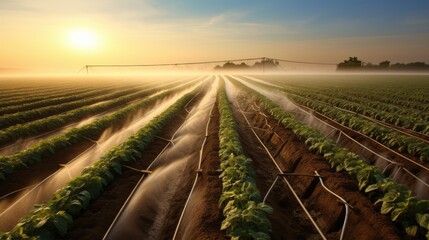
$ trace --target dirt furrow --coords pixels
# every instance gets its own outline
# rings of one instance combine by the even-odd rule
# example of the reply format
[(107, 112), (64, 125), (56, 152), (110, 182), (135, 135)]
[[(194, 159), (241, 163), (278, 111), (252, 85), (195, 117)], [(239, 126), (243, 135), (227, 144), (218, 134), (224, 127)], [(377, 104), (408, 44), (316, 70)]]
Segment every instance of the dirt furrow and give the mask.
[[(366, 196), (358, 190), (356, 181), (344, 173), (335, 172), (323, 157), (308, 150), (304, 142), (296, 137), (291, 131), (286, 129), (275, 120), (266, 112), (256, 112), (250, 105), (255, 101), (250, 98), (240, 98), (239, 101), (254, 127), (259, 127), (258, 134), (269, 149), (284, 172), (290, 173), (313, 174), (316, 169), (324, 178), (325, 185), (345, 199), (353, 208), (350, 214), (345, 234), (345, 239), (403, 239), (406, 235), (397, 229), (387, 216), (380, 214), (378, 210)], [(322, 230), (329, 239), (338, 239), (344, 219), (344, 206), (321, 187), (318, 179), (304, 176), (288, 176), (289, 180)], [(303, 215), (286, 186), (279, 181), (273, 192), (268, 199), (268, 204), (274, 207), (274, 212), (271, 217), (273, 226), (273, 239), (308, 239), (319, 238), (312, 233), (313, 227)], [(263, 195), (273, 181), (276, 171), (266, 154), (261, 149), (255, 141), (252, 133), (236, 108), (235, 115), (240, 124), (240, 134), (246, 150), (254, 162), (258, 177), (258, 184)]]

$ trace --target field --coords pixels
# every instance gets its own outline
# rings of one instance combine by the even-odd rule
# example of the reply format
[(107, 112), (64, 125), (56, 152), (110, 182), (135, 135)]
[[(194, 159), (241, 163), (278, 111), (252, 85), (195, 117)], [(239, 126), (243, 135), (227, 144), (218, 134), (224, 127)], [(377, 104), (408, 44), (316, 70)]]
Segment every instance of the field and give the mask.
[(47, 79), (0, 80), (0, 239), (288, 239), (429, 239), (429, 77), (424, 75), (217, 75), (149, 76), (122, 78)]

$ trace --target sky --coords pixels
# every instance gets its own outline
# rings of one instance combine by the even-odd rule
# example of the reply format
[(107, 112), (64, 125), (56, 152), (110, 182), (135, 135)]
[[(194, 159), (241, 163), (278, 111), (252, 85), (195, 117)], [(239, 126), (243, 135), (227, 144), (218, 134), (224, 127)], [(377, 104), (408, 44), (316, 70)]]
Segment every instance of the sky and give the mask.
[[(425, 0), (357, 0), (353, 1), (335, 0), (245, 0), (192, 0), (63, 0), (0, 0), (0, 72), (75, 72), (87, 64), (142, 64), (216, 60), (259, 57), (268, 57), (304, 61), (338, 63), (351, 56), (356, 56), (363, 61), (377, 64), (382, 61), (401, 62), (429, 61), (429, 1)], [(83, 35), (90, 35), (90, 39), (73, 40), (76, 36), (76, 32), (83, 32)]]

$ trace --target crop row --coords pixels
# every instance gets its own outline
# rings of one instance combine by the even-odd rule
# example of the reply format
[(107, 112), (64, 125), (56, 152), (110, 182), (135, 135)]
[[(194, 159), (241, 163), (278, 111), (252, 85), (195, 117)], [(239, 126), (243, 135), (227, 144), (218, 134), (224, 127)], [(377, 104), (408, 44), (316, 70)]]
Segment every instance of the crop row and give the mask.
[[(425, 120), (421, 120), (418, 115), (415, 117), (410, 114), (405, 114), (406, 110), (402, 108), (402, 114), (399, 112), (387, 112), (379, 109), (375, 109), (369, 106), (365, 106), (361, 104), (338, 98), (334, 95), (335, 96), (326, 96), (301, 89), (297, 90), (292, 90), (288, 88), (285, 91), (304, 97), (324, 102), (330, 104), (330, 105), (358, 113), (366, 116), (372, 118), (400, 127), (409, 129), (425, 134), (429, 134), (429, 122)], [(360, 100), (363, 102), (369, 102), (364, 100)]]
[[(414, 102), (416, 103), (427, 104), (429, 103), (429, 98), (428, 100), (429, 95), (427, 94), (427, 90), (418, 86), (409, 87), (407, 86), (403, 86), (401, 87), (404, 88), (408, 91), (403, 91), (403, 88), (399, 91), (398, 92), (398, 87), (385, 88), (374, 90), (373, 91), (373, 95), (379, 95), (380, 93), (387, 97), (389, 96), (395, 99), (399, 99), (403, 101)], [(362, 89), (361, 93), (365, 93), (368, 89), (367, 87), (366, 89)], [(411, 92), (414, 94), (408, 94), (405, 92)]]
[[(319, 93), (325, 95), (332, 96), (353, 101), (360, 103), (367, 103), (366, 101), (373, 102), (372, 107), (376, 108), (378, 103), (384, 110), (390, 107), (395, 107), (400, 108), (404, 110), (410, 110), (415, 114), (417, 113), (414, 117), (418, 117), (418, 113), (422, 111), (429, 111), (429, 105), (415, 100), (408, 99), (409, 95), (408, 92), (413, 92), (413, 96), (415, 91), (404, 91), (402, 86), (401, 88), (396, 87), (402, 91), (398, 92), (395, 88), (395, 91), (387, 91), (385, 87), (383, 87), (380, 91), (380, 87), (361, 87), (351, 86), (347, 85), (347, 87), (326, 87), (326, 85), (316, 86), (303, 84), (299, 84), (299, 86), (293, 86), (297, 88), (301, 88), (309, 89), (310, 91)], [(278, 84), (284, 85), (286, 83), (283, 81), (274, 80)], [(398, 96), (392, 98), (392, 93), (396, 93)], [(290, 83), (286, 85), (291, 86)]]
[(64, 96), (56, 97), (51, 98), (38, 101), (34, 101), (27, 103), (22, 104), (13, 106), (7, 106), (0, 108), (0, 115), (13, 113), (20, 112), (28, 110), (34, 110), (34, 109), (48, 106), (53, 105), (57, 105), (63, 103), (79, 100), (84, 98), (93, 97), (101, 94), (105, 94), (114, 90), (117, 90), (118, 88), (107, 87), (107, 88), (98, 89), (96, 90), (86, 91), (78, 90), (80, 91), (71, 92)]
[(67, 125), (67, 124), (81, 120), (89, 116), (103, 112), (118, 106), (122, 105), (139, 98), (155, 93), (157, 89), (152, 89), (150, 90), (144, 90), (125, 96), (120, 97), (114, 100), (97, 105), (93, 106), (89, 106), (83, 107), (57, 115), (52, 116), (42, 119), (37, 120), (24, 124), (20, 124), (4, 129), (0, 131), (0, 144), (10, 143), (19, 139), (31, 136), (56, 129), (63, 126)]
[[(139, 102), (132, 104), (113, 113), (96, 120), (89, 124), (79, 128), (73, 128), (60, 135), (40, 141), (38, 144), (28, 149), (9, 156), (0, 157), (0, 179), (4, 179), (16, 169), (29, 166), (39, 162), (45, 158), (53, 155), (60, 150), (66, 148), (87, 138), (91, 138), (100, 134), (106, 129), (117, 124), (126, 119), (129, 115), (134, 113), (143, 108), (148, 106), (165, 97), (175, 92), (190, 86), (192, 83), (188, 83), (178, 88), (166, 91), (160, 94), (144, 99)], [(157, 89), (146, 91), (146, 95), (157, 90)], [(126, 103), (127, 99), (121, 100), (121, 104)]]
[[(320, 93), (321, 95), (328, 96), (348, 100), (352, 102), (358, 103), (368, 107), (381, 110), (387, 112), (398, 114), (404, 116), (409, 116), (423, 120), (429, 121), (429, 114), (425, 113), (423, 108), (418, 110), (406, 107), (399, 106), (381, 102), (380, 101), (370, 100), (363, 95), (359, 97), (353, 96), (348, 92), (338, 91), (333, 91), (325, 90), (327, 91), (322, 91), (315, 89), (309, 90), (315, 93)], [(429, 110), (429, 106), (426, 105), (428, 110)]]
[(299, 96), (279, 87), (278, 89), (285, 92), (289, 99), (297, 103), (308, 107), (340, 123), (341, 124), (372, 138), (393, 149), (419, 157), (421, 161), (429, 162), (429, 145), (418, 139), (405, 135), (399, 133), (393, 129), (384, 127), (371, 121), (363, 119), (355, 115), (332, 107), (326, 104), (316, 102), (307, 98)]
[(316, 89), (312, 89), (312, 91), (320, 93), (320, 94), (347, 100), (368, 106), (373, 108), (382, 110), (383, 111), (390, 112), (406, 116), (410, 116), (418, 118), (425, 120), (429, 120), (429, 114), (422, 111), (429, 110), (429, 106), (425, 104), (422, 107), (415, 109), (408, 107), (404, 107), (399, 105), (395, 105), (379, 101), (373, 100), (368, 99), (363, 93), (358, 96), (353, 96), (351, 93), (354, 91), (330, 90), (321, 91)]
[(407, 94), (405, 93), (401, 93), (401, 97), (393, 97), (389, 94), (385, 92), (381, 91), (371, 94), (370, 95), (368, 91), (363, 90), (359, 92), (357, 91), (348, 91), (347, 93), (352, 96), (354, 96), (360, 98), (368, 99), (394, 105), (396, 106), (400, 106), (404, 108), (410, 108), (423, 111), (429, 110), (429, 108), (428, 104), (413, 100), (406, 99), (405, 95)]
[(102, 93), (106, 91), (97, 91), (97, 95), (104, 94), (103, 95), (91, 98), (83, 99), (71, 102), (50, 106), (24, 111), (12, 114), (7, 114), (0, 117), (0, 128), (6, 128), (18, 124), (24, 123), (43, 118), (68, 111), (81, 107), (104, 101), (114, 99), (126, 95), (134, 93), (139, 89), (127, 89), (107, 94)]
[(40, 89), (37, 88), (33, 89), (27, 93), (23, 93), (18, 95), (12, 96), (5, 96), (7, 95), (0, 96), (1, 101), (0, 103), (0, 107), (2, 107), (22, 104), (41, 100), (48, 99), (53, 97), (57, 97), (69, 95), (69, 93), (78, 92), (82, 92), (97, 89), (97, 88), (87, 86), (83, 87), (73, 86), (75, 87), (59, 88), (53, 88), (52, 90)]
[(353, 114), (342, 111), (313, 101), (293, 94), (288, 94), (288, 97), (296, 103), (306, 106), (331, 118), (343, 125), (348, 127), (374, 139), (388, 147), (396, 149), (400, 152), (406, 153), (417, 156), (422, 161), (429, 162), (429, 145), (418, 139), (399, 133), (393, 129), (384, 127), (375, 123), (361, 118)]
[(225, 218), (222, 223), (221, 230), (226, 230), (227, 235), (233, 239), (270, 239), (271, 225), (266, 214), (272, 212), (272, 208), (262, 203), (259, 191), (256, 186), (255, 179), (255, 172), (251, 165), (252, 160), (244, 155), (236, 128), (238, 128), (234, 120), (231, 108), (225, 93), (224, 84), (222, 84), (222, 88), (219, 93), (220, 128), (219, 133), (220, 149), (219, 154), (221, 162), (221, 168), (222, 172), (220, 176), (223, 183), (222, 195), (219, 201), (219, 206), (223, 208), (223, 214)]
[(413, 196), (411, 191), (402, 185), (383, 175), (380, 169), (372, 165), (358, 155), (349, 151), (348, 149), (337, 146), (335, 142), (323, 136), (321, 133), (299, 121), (291, 114), (287, 113), (273, 102), (258, 92), (234, 80), (234, 83), (241, 88), (249, 92), (258, 99), (262, 107), (268, 111), (271, 115), (287, 128), (293, 131), (299, 138), (303, 140), (310, 150), (315, 151), (323, 156), (338, 172), (343, 171), (356, 178), (359, 188), (364, 191), (373, 201), (375, 205), (381, 205), (380, 212), (383, 214), (389, 214), (392, 221), (400, 224), (409, 236), (414, 236), (425, 237), (429, 239), (429, 200), (420, 200)]
[(81, 175), (73, 179), (64, 187), (55, 192), (53, 198), (45, 204), (37, 206), (8, 233), (0, 234), (0, 239), (4, 240), (9, 239), (28, 239), (32, 238), (49, 239), (54, 239), (58, 236), (64, 236), (72, 226), (74, 217), (81, 215), (83, 211), (87, 208), (91, 201), (98, 198), (106, 187), (113, 182), (116, 176), (122, 174), (122, 164), (137, 160), (142, 156), (143, 152), (152, 142), (156, 136), (174, 117), (176, 113), (180, 110), (196, 95), (198, 88), (187, 94), (182, 97), (166, 110), (152, 120), (144, 127), (122, 144), (115, 147), (110, 150), (97, 162), (91, 166), (84, 169)]

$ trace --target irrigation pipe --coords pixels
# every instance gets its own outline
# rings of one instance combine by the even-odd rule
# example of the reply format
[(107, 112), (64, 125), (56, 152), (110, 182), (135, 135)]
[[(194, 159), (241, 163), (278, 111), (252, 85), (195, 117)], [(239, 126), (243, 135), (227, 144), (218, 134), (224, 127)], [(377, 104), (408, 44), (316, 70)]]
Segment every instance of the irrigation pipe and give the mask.
[[(283, 179), (292, 193), (295, 198), (313, 225), (314, 227), (322, 238), (322, 239), (326, 240), (327, 238), (326, 237), (309, 212), (295, 191), (285, 176), (282, 176)], [(236, 99), (236, 103), (238, 108), (240, 112), (243, 116), (246, 122), (249, 126), (251, 130), (261, 145), (265, 150), (276, 167), (281, 174), (284, 174), (280, 167), (275, 160), (268, 149), (259, 137), (251, 126), (251, 125), (247, 117), (242, 111), (242, 109), (239, 104), (237, 100)]]
[[(44, 179), (40, 182), (32, 186), (34, 186), (33, 188), (32, 188), (21, 197), (18, 199), (1, 213), (0, 214), (0, 218), (1, 218), (3, 214), (13, 207), (19, 202), (26, 197), (32, 192), (34, 191), (47, 181), (60, 172), (58, 171), (56, 171)], [(73, 161), (78, 158), (82, 155), (89, 151), (90, 149), (95, 148), (93, 147), (97, 145), (95, 144), (94, 144), (74, 158), (70, 161)], [(65, 167), (68, 165), (66, 164), (60, 166)], [(32, 187), (30, 186), (28, 188)], [(23, 190), (25, 189), (20, 189)]]
[[(349, 113), (355, 115), (359, 117), (375, 123), (403, 134), (420, 140), (426, 143), (429, 143), (429, 141), (419, 136), (420, 135), (427, 137), (427, 136), (421, 133), (408, 129), (381, 121), (356, 112), (351, 111), (347, 109), (341, 108), (330, 104), (316, 99), (312, 99), (308, 97), (299, 95), (294, 93), (290, 93), (306, 99), (329, 107), (332, 107), (341, 111)], [(406, 132), (405, 130), (412, 132), (413, 133)], [(277, 86), (275, 86), (281, 88), (283, 87)], [(320, 114), (324, 116), (326, 115)]]
[(344, 238), (344, 235), (346, 227), (349, 214), (349, 207), (352, 208), (354, 207), (350, 206), (348, 202), (331, 190), (325, 186), (324, 182), (323, 182), (322, 178), (316, 170), (315, 169), (315, 173), (318, 177), (320, 181), (322, 187), (327, 191), (338, 199), (344, 204), (345, 208), (345, 215), (343, 225), (341, 232), (340, 239), (341, 240)]
[[(57, 129), (52, 130), (32, 137), (28, 138), (21, 142), (16, 142), (14, 143), (0, 148), (0, 152), (8, 148), (10, 148), (17, 145), (25, 145), (26, 142), (29, 142), (35, 140), (44, 136), (52, 134), (58, 132), (58, 134), (61, 134), (61, 132), (79, 124), (81, 122), (85, 121), (86, 119), (82, 119), (81, 121), (68, 124)], [(142, 99), (142, 98), (139, 98), (134, 100), (129, 103), (125, 103), (114, 107), (97, 114), (88, 117), (87, 119), (91, 118), (96, 117), (93, 121), (97, 120), (98, 117), (102, 117), (102, 116), (114, 111), (124, 106), (129, 105), (134, 102), (136, 102)], [(177, 80), (179, 81), (174, 81), (170, 83), (164, 83), (159, 86), (146, 89), (141, 90), (143, 91), (148, 91), (153, 90), (165, 85), (173, 84), (173, 83), (181, 81), (182, 80)], [(199, 77), (194, 80), (189, 80), (189, 82), (201, 80), (200, 79), (204, 77)], [(152, 97), (159, 94), (160, 93), (156, 93), (149, 96), (143, 98), (147, 98)], [(7, 155), (11, 155), (15, 153), (26, 149), (21, 149), (23, 150), (14, 151), (13, 153)], [(39, 141), (43, 140), (44, 139), (40, 139)]]
[[(16, 205), (31, 193), (33, 192), (39, 187), (54, 176), (60, 172), (61, 171), (57, 171), (53, 173), (46, 178), (35, 186), (24, 195), (16, 201), (1, 213), (0, 214), (0, 218), (8, 211), (13, 207)], [(96, 146), (96, 144), (94, 144), (83, 152), (81, 153), (66, 164), (62, 165), (62, 167), (65, 167), (67, 171), (69, 171), (67, 167), (72, 163), (78, 158), (84, 154), (88, 152), (88, 151)], [(70, 173), (69, 172), (69, 177), (71, 177)], [(119, 133), (115, 133), (113, 136)]]
[(22, 191), (32, 187), (36, 185), (37, 184), (34, 184), (29, 186), (16, 190), (15, 190), (0, 197), (0, 201), (1, 200), (9, 196)]
[(215, 106), (215, 102), (214, 101), (209, 114), (209, 118), (206, 125), (205, 136), (205, 137), (199, 152), (199, 158), (197, 171), (195, 179), (192, 187), (182, 211), (172, 239), (175, 240), (177, 236), (179, 228), (181, 224), (183, 217), (188, 205), (198, 180), (199, 176), (202, 172), (201, 169), (203, 154), (204, 147), (206, 142), (209, 135), (208, 133), (209, 131), (209, 125), (211, 121), (211, 118), (212, 112)]
[[(312, 116), (320, 122), (340, 132), (338, 137), (336, 141), (338, 143), (341, 135), (345, 136), (359, 145), (363, 148), (374, 154), (387, 162), (400, 166), (402, 165), (394, 161), (390, 160), (383, 156), (370, 149), (357, 141), (353, 138), (341, 130), (324, 121), (318, 117), (303, 109), (295, 103), (289, 100), (290, 103), (303, 112), (311, 116)], [(423, 165), (417, 162), (412, 160), (405, 156), (391, 149), (369, 137), (346, 126), (340, 124), (341, 126), (350, 131), (372, 141), (380, 146), (393, 153), (410, 162), (427, 171), (429, 171), (429, 169)], [(425, 186), (429, 186), (425, 181), (412, 174), (411, 176), (417, 180), (424, 183)], [(318, 112), (317, 113), (327, 119), (331, 120), (333, 122), (337, 122), (332, 119)], [(241, 82), (244, 80), (231, 76), (233, 78)], [(279, 88), (283, 88), (274, 84), (272, 85)], [(249, 77), (245, 77), (251, 80), (253, 80)], [(313, 112), (315, 110), (311, 109)]]
[[(146, 172), (152, 172), (151, 169), (154, 164), (170, 146), (171, 145), (173, 145), (173, 141), (178, 133), (184, 126), (186, 122), (186, 121), (190, 116), (190, 114), (185, 107), (189, 105), (193, 100), (196, 96), (200, 94), (202, 90), (202, 86), (199, 92), (192, 98), (188, 101), (188, 103), (184, 106), (184, 110), (188, 113), (187, 116), (184, 121), (180, 126), (173, 134), (171, 138), (167, 143), (166, 145), (150, 164), (143, 173), (139, 180), (126, 200), (115, 217), (108, 229), (103, 237), (103, 240), (106, 240), (109, 236), (120, 217), (123, 213), (133, 197), (139, 187), (145, 178), (147, 174)], [(204, 79), (207, 80), (208, 78)], [(192, 108), (191, 113), (193, 110)]]
[[(355, 130), (341, 124), (329, 117), (319, 112), (315, 111), (311, 109), (313, 112), (317, 112), (318, 114), (331, 121), (337, 123), (346, 129), (365, 138), (370, 140), (389, 151), (414, 164), (423, 169), (429, 172), (429, 168), (428, 168), (421, 164), (401, 154), (371, 138)], [(290, 101), (293, 105), (307, 114), (308, 114), (314, 117), (320, 121), (320, 122), (325, 124), (341, 132), (340, 133), (340, 134), (344, 134), (346, 137), (362, 146), (364, 148), (374, 154), (384, 159), (389, 162), (390, 160), (382, 156), (356, 141), (355, 139), (350, 136), (346, 134), (341, 130), (335, 127), (319, 118), (319, 117), (315, 116), (309, 112), (304, 110), (294, 102)], [(314, 100), (307, 98), (308, 99), (312, 101)], [(276, 86), (280, 88), (282, 87), (278, 86)], [(394, 130), (396, 129), (392, 128), (390, 128)], [(305, 107), (309, 109), (311, 108)]]
[[(340, 240), (343, 240), (346, 227), (349, 214), (349, 207), (351, 207), (346, 200), (345, 200), (337, 194), (325, 186), (323, 181), (323, 177), (319, 175), (319, 173), (315, 170), (315, 175), (295, 173), (283, 173), (282, 171), (275, 161), (275, 160), (271, 154), (268, 149), (256, 133), (251, 126), (246, 116), (242, 113), (242, 114), (254, 134), (260, 143), (264, 148), (278, 169), (281, 173), (277, 175), (273, 183), (270, 187), (263, 200), (263, 203), (265, 203), (268, 196), (271, 191), (281, 175), (285, 180), (292, 192), (296, 197), (301, 206), (301, 203), (303, 208), (307, 213), (306, 207), (305, 208), (299, 198), (293, 190), (289, 183), (285, 177), (286, 176), (297, 176), (316, 177), (318, 178), (323, 188), (331, 194), (337, 198), (344, 204), (345, 208), (345, 216), (341, 233)], [(317, 229), (322, 237), (323, 238), (325, 237), (318, 227)], [(238, 107), (241, 112), (241, 108), (238, 102), (236, 102)], [(309, 216), (311, 221), (313, 219)]]
[[(412, 137), (416, 138), (428, 144), (429, 140), (423, 139), (420, 135), (422, 136), (429, 137), (424, 134), (419, 132), (417, 132), (411, 129), (407, 129), (393, 124), (387, 123), (377, 119), (375, 119), (359, 113), (353, 112), (349, 110), (334, 106), (329, 105), (329, 106), (333, 107), (341, 111), (344, 111), (349, 113), (354, 114), (369, 121), (371, 121), (375, 123), (396, 131), (402, 134)], [(325, 103), (317, 100), (314, 100), (326, 105), (328, 105), (328, 104)], [(410, 132), (405, 132), (408, 131)]]

